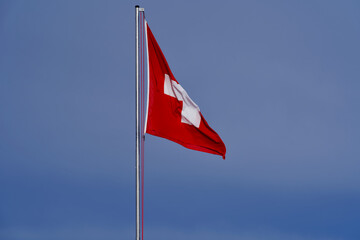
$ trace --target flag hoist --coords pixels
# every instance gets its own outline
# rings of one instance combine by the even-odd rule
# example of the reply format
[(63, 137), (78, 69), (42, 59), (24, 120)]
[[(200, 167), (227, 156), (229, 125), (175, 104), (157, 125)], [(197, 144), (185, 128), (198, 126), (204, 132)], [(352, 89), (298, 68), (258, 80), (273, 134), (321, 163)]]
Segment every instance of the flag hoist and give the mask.
[[(144, 216), (143, 212), (144, 194), (144, 147), (145, 133), (168, 139), (190, 149), (220, 155), (225, 159), (226, 149), (225, 145), (217, 133), (208, 125), (199, 108), (175, 78), (166, 60), (164, 55), (157, 42), (148, 25), (144, 15), (144, 9), (137, 5), (135, 8), (135, 15), (136, 31), (135, 35), (136, 43), (136, 48), (135, 52), (136, 58), (136, 152), (136, 240), (143, 239), (143, 220)], [(146, 96), (145, 98), (145, 86), (147, 86)]]

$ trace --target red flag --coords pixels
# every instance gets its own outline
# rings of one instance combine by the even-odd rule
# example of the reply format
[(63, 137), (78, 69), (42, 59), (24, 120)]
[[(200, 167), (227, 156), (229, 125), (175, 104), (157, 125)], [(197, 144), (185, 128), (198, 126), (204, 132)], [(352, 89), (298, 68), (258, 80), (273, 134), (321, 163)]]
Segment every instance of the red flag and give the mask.
[(157, 136), (170, 140), (182, 145), (187, 148), (214, 154), (220, 155), (225, 159), (226, 148), (223, 142), (219, 136), (208, 124), (202, 115), (199, 108), (191, 99), (186, 92), (174, 77), (164, 56), (160, 48), (149, 27), (146, 22), (146, 27), (148, 54), (148, 80), (148, 104), (146, 128), (145, 132)]

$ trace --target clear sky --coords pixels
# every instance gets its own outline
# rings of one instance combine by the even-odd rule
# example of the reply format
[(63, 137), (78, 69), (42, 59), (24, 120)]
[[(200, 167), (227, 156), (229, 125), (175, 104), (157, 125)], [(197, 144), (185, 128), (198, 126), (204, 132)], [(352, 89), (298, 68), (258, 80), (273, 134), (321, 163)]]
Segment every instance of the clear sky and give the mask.
[(134, 5), (139, 4), (145, 8), (147, 20), (176, 78), (200, 108), (206, 120), (221, 136), (227, 147), (227, 158), (190, 150), (160, 138), (147, 135), (145, 153), (145, 239), (166, 240), (225, 239), (236, 240), (360, 240), (360, 93), (360, 2), (355, 0), (331, 1), (139, 1), (38, 1), (20, 1), (0, 0), (0, 240), (96, 240), (135, 239), (135, 198), (134, 51)]

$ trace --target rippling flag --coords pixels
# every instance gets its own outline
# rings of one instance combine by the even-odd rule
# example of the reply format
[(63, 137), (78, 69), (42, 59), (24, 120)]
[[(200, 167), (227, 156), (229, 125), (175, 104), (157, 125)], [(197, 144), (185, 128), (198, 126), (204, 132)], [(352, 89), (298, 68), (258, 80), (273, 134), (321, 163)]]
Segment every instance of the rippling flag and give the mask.
[(226, 148), (223, 142), (219, 136), (208, 124), (201, 113), (200, 109), (174, 77), (162, 52), (147, 23), (146, 24), (146, 34), (148, 57), (148, 103), (145, 127), (145, 132), (149, 134), (168, 139), (182, 145), (187, 148), (199, 151), (220, 155), (225, 159)]

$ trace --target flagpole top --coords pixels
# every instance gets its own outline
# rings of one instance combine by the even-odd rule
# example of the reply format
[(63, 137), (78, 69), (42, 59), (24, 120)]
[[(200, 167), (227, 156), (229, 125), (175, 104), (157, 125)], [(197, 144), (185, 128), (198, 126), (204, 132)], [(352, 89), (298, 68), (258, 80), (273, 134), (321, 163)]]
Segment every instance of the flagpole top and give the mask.
[(136, 4), (135, 8), (139, 8), (141, 6), (137, 5)]

